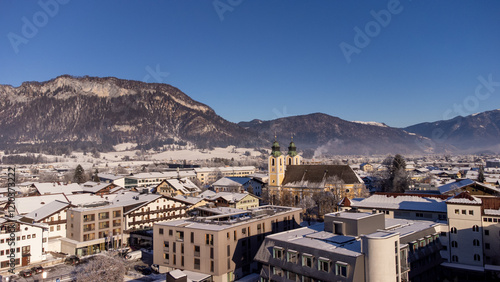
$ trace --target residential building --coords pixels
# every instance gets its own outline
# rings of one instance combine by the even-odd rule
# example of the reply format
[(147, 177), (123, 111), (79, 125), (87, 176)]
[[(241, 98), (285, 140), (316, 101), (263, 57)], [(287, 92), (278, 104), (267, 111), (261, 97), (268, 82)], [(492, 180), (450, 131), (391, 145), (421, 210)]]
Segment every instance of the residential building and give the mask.
[(154, 189), (153, 193), (158, 193), (167, 196), (171, 196), (173, 197), (177, 195), (192, 196), (197, 196), (201, 193), (201, 189), (188, 178), (174, 179), (170, 179), (164, 180)]
[(159, 223), (154, 225), (153, 259), (154, 263), (159, 265), (162, 270), (170, 271), (176, 269), (180, 269), (212, 275), (214, 281), (233, 281), (252, 272), (256, 272), (260, 269), (253, 259), (260, 245), (266, 236), (273, 233), (294, 229), (299, 226), (301, 209), (291, 207), (264, 206), (250, 210), (205, 217), (199, 217)]
[(339, 210), (344, 211), (353, 208), (361, 212), (368, 212), (377, 211), (385, 214), (387, 218), (396, 218), (416, 220), (430, 220), (434, 221), (441, 220), (446, 221), (447, 217), (447, 209), (446, 200), (450, 197), (445, 195), (423, 194), (389, 193), (377, 193), (367, 198), (354, 199), (344, 198), (339, 204)]
[(215, 182), (211, 185), (211, 189), (217, 192), (248, 192), (253, 194), (257, 196), (262, 196), (262, 188), (264, 183), (256, 179), (248, 177), (223, 177)]
[[(48, 235), (48, 228), (47, 224), (33, 222), (29, 219), (24, 218), (21, 216), (16, 216), (12, 218), (8, 217), (0, 217), (0, 268), (5, 269), (10, 268), (9, 261), (12, 255), (10, 252), (12, 247), (15, 249), (15, 266), (26, 266), (32, 263), (37, 263), (46, 259)], [(10, 238), (15, 238), (15, 246), (10, 246), (8, 243)]]
[(253, 166), (242, 166), (240, 167), (210, 167), (194, 168), (195, 174), (196, 172), (196, 177), (200, 183), (205, 184), (209, 184), (214, 182), (223, 177), (245, 177), (256, 172), (256, 168)]
[[(446, 230), (446, 225), (429, 221), (412, 221), (400, 219), (385, 219), (383, 213), (364, 213), (352, 211), (327, 214), (324, 223), (271, 235), (266, 237), (255, 258), (259, 262), (263, 265), (260, 273), (261, 281), (408, 281), (423, 281), (438, 273), (438, 268), (441, 261), (439, 254), (441, 248), (439, 237), (441, 230)], [(436, 280), (435, 275), (430, 281)]]

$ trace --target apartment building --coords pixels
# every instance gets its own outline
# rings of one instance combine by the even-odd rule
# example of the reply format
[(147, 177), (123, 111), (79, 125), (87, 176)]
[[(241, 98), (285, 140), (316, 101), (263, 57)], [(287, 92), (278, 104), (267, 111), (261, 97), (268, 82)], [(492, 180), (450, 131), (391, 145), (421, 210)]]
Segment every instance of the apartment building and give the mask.
[(293, 229), (299, 226), (301, 209), (291, 207), (264, 206), (250, 210), (205, 217), (200, 217), (159, 223), (154, 225), (153, 234), (153, 261), (164, 271), (179, 269), (212, 275), (214, 281), (233, 281), (246, 275), (259, 270), (258, 265), (253, 259), (258, 249), (266, 236), (274, 233)]
[(262, 281), (424, 281), (429, 278), (429, 274), (435, 275), (441, 260), (439, 253), (441, 247), (439, 239), (440, 230), (446, 230), (446, 225), (429, 221), (413, 221), (401, 219), (385, 219), (384, 213), (340, 212), (325, 215), (325, 222), (314, 226), (301, 228), (267, 236), (254, 259), (263, 265), (260, 274)]
[(367, 198), (358, 200), (345, 198), (339, 203), (339, 211), (347, 210), (354, 208), (361, 212), (371, 212), (374, 210), (385, 214), (387, 218), (398, 218), (416, 220), (441, 220), (445, 221), (447, 218), (447, 208), (446, 201), (450, 196), (443, 195), (421, 194), (391, 193), (377, 193)]
[(186, 216), (186, 211), (189, 206), (186, 202), (164, 197), (163, 195), (147, 194), (142, 194), (135, 192), (124, 192), (117, 195), (110, 201), (103, 201), (87, 204), (83, 204), (78, 207), (67, 210), (67, 227), (66, 238), (61, 239), (61, 248), (62, 252), (74, 254), (81, 256), (97, 253), (110, 248), (117, 248), (124, 245), (128, 245), (130, 231), (152, 228), (154, 223), (164, 221), (182, 218)]
[[(12, 218), (6, 217), (0, 218), (0, 268), (5, 269), (10, 268), (10, 258), (12, 257), (11, 248), (14, 248), (15, 252), (14, 257), (16, 266), (26, 266), (32, 263), (40, 262), (46, 259), (47, 244), (48, 238), (48, 225), (41, 223), (35, 223), (31, 220), (20, 216), (16, 216)], [(11, 247), (8, 243), (11, 237), (15, 238), (15, 245)]]
[(23, 216), (30, 219), (35, 223), (44, 223), (48, 225), (48, 238), (47, 251), (57, 252), (61, 252), (61, 244), (60, 239), (66, 237), (66, 216), (68, 208), (75, 207), (67, 202), (66, 202), (55, 200)]
[(203, 184), (207, 184), (212, 183), (223, 177), (245, 177), (251, 174), (255, 173), (256, 169), (254, 166), (243, 166), (241, 167), (209, 167), (195, 168), (194, 170), (196, 174), (196, 178)]
[(102, 204), (88, 205), (82, 207), (69, 209), (67, 212), (67, 231), (66, 238), (61, 238), (61, 248), (62, 252), (80, 256), (83, 256), (100, 252), (112, 248), (118, 248), (126, 244), (129, 235), (124, 232), (123, 205), (117, 204), (110, 204)]

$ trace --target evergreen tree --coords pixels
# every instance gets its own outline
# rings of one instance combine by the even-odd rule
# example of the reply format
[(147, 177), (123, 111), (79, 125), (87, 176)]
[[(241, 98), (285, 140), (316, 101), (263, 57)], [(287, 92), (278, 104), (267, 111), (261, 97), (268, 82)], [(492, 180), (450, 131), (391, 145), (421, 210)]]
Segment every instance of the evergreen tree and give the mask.
[(409, 176), (406, 170), (406, 163), (404, 159), (401, 155), (397, 154), (394, 158), (390, 170), (390, 176), (389, 178), (392, 185), (391, 192), (402, 193), (409, 188)]
[(84, 183), (86, 179), (85, 178), (85, 172), (81, 165), (80, 164), (76, 167), (73, 178), (73, 182), (75, 182), (79, 184)]
[(480, 166), (479, 169), (477, 181), (483, 183), (484, 183), (485, 179), (484, 172), (484, 167), (482, 166)]
[(92, 176), (92, 181), (96, 182), (100, 182), (100, 178), (98, 176), (98, 169), (95, 169), (95, 171), (93, 175)]

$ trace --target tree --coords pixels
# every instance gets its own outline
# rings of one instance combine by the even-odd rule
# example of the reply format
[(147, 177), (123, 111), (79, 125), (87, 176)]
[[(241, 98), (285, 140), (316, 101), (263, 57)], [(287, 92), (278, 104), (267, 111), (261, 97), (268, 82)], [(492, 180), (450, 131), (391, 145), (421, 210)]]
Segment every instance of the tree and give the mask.
[(109, 253), (99, 254), (92, 257), (85, 263), (80, 265), (75, 269), (73, 273), (73, 277), (77, 282), (84, 281), (106, 281), (113, 282), (124, 281), (125, 267), (125, 263), (124, 259), (119, 256), (117, 252), (107, 252)]
[(83, 168), (80, 164), (78, 164), (75, 170), (73, 177), (73, 182), (75, 182), (79, 184), (84, 183), (86, 180), (85, 172)]
[(100, 178), (98, 176), (98, 169), (95, 169), (95, 171), (91, 178), (92, 180), (92, 181), (96, 182), (100, 182)]
[(483, 183), (485, 182), (484, 169), (483, 165), (482, 167), (481, 165), (479, 168), (478, 174), (477, 181)]
[(410, 181), (409, 176), (406, 170), (406, 163), (404, 159), (401, 155), (397, 154), (393, 159), (390, 167), (389, 168), (389, 176), (384, 186), (384, 191), (387, 192), (403, 193), (404, 191), (408, 189)]

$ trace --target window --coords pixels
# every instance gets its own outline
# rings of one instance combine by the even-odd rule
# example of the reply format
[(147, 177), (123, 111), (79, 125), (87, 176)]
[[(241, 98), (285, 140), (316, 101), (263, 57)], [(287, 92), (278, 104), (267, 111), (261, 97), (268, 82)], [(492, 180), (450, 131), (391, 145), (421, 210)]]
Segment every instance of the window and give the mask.
[(200, 260), (199, 258), (195, 258), (194, 261), (194, 269), (199, 270), (200, 270)]
[(174, 241), (172, 245), (173, 247), (173, 251), (175, 254), (176, 250), (176, 244)]
[(484, 234), (485, 236), (489, 236), (489, 230), (484, 230)]
[(472, 228), (473, 232), (479, 232), (479, 226), (478, 225), (474, 225)]
[(164, 253), (164, 259), (166, 264), (169, 264), (169, 254), (168, 253)]
[(214, 238), (213, 234), (205, 234), (205, 238), (206, 236), (205, 240), (207, 245), (209, 245), (213, 246), (214, 242)]
[(465, 215), (466, 215), (466, 210), (462, 210), (462, 214)]
[(159, 228), (159, 233), (160, 235), (164, 234), (163, 229), (164, 228)]
[(330, 260), (321, 258), (319, 258), (318, 261), (318, 270), (326, 272), (330, 272)]
[(213, 272), (214, 272), (214, 262), (212, 259), (210, 262), (210, 271)]
[(480, 244), (478, 239), (474, 239), (473, 242), (473, 246), (479, 246)]
[(287, 271), (287, 279), (289, 280), (296, 281), (297, 275), (297, 274), (291, 271)]
[(303, 266), (312, 267), (313, 263), (313, 257), (312, 255), (304, 254), (302, 256), (302, 264)]
[(210, 258), (213, 259), (214, 257), (214, 249), (212, 246), (210, 249)]
[(452, 262), (458, 262), (458, 256), (454, 255), (452, 257)]
[[(54, 230), (54, 226), (50, 226), (50, 232), (53, 232)], [(85, 231), (85, 230), (84, 229), (84, 231)]]
[(347, 268), (348, 264), (341, 262), (337, 262), (335, 265), (335, 273), (337, 276), (346, 277), (347, 277)]
[(481, 259), (480, 260), (480, 255), (478, 254), (474, 254), (474, 261), (480, 261)]
[(109, 212), (102, 212), (98, 214), (99, 220), (108, 219), (109, 217)]
[(458, 243), (456, 241), (452, 241), (451, 243), (451, 247), (456, 248), (458, 248)]
[(176, 240), (179, 241), (183, 241), (184, 239), (184, 232), (182, 231), (176, 231)]
[(489, 243), (485, 243), (485, 249), (490, 249), (490, 244)]
[(474, 215), (474, 214), (473, 210), (469, 210), (469, 215)]
[(109, 228), (109, 221), (105, 221), (103, 222), (99, 222), (99, 229), (105, 229)]
[(185, 244), (181, 243), (181, 254), (184, 254), (184, 245)]
[(452, 227), (450, 231), (450, 233), (455, 234), (457, 233), (457, 228), (456, 227)]
[(196, 257), (200, 257), (200, 246), (196, 246), (195, 244), (194, 249), (194, 256)]
[(190, 242), (193, 243), (194, 243), (194, 234), (192, 231), (190, 234)]
[(293, 263), (297, 263), (298, 261), (298, 253), (296, 251), (290, 250), (287, 253), (287, 261)]
[(455, 214), (459, 214), (459, 209), (455, 209)]
[(227, 245), (227, 256), (230, 256), (230, 245)]
[(273, 267), (273, 274), (281, 277), (283, 276), (283, 270), (279, 267)]
[(168, 252), (169, 250), (169, 241), (164, 241), (164, 251)]
[(280, 259), (280, 261), (283, 257), (283, 248), (278, 247), (274, 247), (273, 250), (273, 258), (278, 259)]
[(122, 216), (121, 215), (121, 211), (113, 211), (113, 216), (114, 218)]

